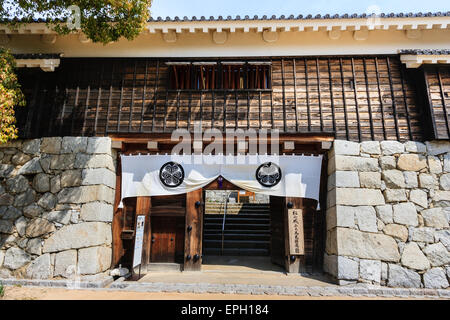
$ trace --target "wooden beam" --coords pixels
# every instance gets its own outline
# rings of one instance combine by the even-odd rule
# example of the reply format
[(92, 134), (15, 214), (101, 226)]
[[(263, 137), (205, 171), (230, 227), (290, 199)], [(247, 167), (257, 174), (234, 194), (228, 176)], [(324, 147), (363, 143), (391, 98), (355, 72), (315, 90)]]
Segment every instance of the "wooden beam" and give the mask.
[(122, 141), (114, 140), (111, 143), (111, 148), (113, 149), (117, 149), (121, 150), (122, 148)]
[(186, 194), (186, 206), (185, 229), (184, 267), (184, 271), (201, 271), (202, 259), (202, 245), (203, 223), (203, 205), (196, 206), (196, 202), (202, 203), (202, 195), (203, 191), (201, 188)]

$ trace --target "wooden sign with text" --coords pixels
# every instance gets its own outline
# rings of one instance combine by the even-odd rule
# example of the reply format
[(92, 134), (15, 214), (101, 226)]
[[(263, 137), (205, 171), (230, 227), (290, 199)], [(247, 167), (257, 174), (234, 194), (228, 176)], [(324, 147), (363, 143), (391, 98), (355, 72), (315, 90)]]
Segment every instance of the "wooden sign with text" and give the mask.
[(304, 255), (304, 243), (303, 220), (303, 214), (301, 209), (288, 209), (288, 218), (289, 240), (289, 246), (290, 250), (289, 251), (290, 255)]

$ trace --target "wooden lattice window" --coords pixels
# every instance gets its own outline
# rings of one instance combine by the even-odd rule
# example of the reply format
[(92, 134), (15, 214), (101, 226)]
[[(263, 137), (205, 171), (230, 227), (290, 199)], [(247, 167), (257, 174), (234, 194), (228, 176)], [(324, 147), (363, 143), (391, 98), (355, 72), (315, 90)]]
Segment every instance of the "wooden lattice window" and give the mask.
[(236, 90), (259, 89), (271, 89), (271, 68), (270, 63), (260, 62), (241, 62), (233, 61), (227, 62), (225, 61), (220, 63), (212, 62), (171, 62), (167, 63), (169, 67), (169, 90)]

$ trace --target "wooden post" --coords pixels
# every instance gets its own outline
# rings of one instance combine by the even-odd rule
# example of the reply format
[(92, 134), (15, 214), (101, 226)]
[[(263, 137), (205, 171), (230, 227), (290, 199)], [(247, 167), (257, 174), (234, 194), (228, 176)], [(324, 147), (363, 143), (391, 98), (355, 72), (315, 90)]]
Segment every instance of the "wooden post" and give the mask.
[[(295, 260), (291, 260), (290, 249), (290, 238), (288, 220), (288, 210), (291, 209), (302, 209), (302, 198), (286, 197), (285, 200), (283, 213), (284, 217), (285, 243), (285, 258), (286, 272), (291, 273), (298, 273), (305, 272), (305, 255), (292, 255), (292, 257), (295, 257)], [(288, 203), (291, 203), (293, 207), (289, 208), (289, 207)], [(303, 245), (304, 248), (304, 242)]]
[[(200, 271), (202, 262), (202, 239), (203, 215), (202, 188), (197, 190), (193, 191), (186, 194), (186, 207), (185, 230), (184, 267), (184, 271)], [(196, 201), (200, 203), (200, 205), (196, 205)]]
[(144, 233), (143, 249), (142, 260), (142, 266), (146, 266), (149, 262), (150, 258), (151, 234), (150, 223), (150, 215), (151, 197), (137, 197), (136, 206), (136, 215), (145, 215), (146, 217)]

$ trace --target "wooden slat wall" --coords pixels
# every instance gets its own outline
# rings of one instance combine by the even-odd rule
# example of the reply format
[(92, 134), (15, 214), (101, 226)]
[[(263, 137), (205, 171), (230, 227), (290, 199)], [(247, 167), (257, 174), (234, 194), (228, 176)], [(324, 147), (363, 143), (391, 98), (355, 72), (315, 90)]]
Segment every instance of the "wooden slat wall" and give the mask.
[[(370, 56), (360, 57), (272, 58), (272, 90), (168, 90), (169, 66), (161, 59), (64, 59), (55, 73), (47, 73), (29, 69), (20, 71), (20, 79), (28, 100), (28, 107), (17, 109), (21, 137), (33, 137), (63, 135), (82, 135), (86, 136), (125, 133), (171, 132), (177, 128), (184, 128), (192, 131), (196, 123), (200, 123), (203, 129), (214, 127), (223, 130), (230, 128), (278, 129), (282, 132), (335, 132), (336, 138), (356, 141), (369, 140), (423, 140), (421, 116), (421, 107), (417, 105), (415, 81), (407, 75), (397, 56)], [(436, 80), (429, 78), (437, 108), (442, 104), (435, 95), (441, 90)], [(441, 73), (443, 91), (448, 90), (448, 73)], [(445, 121), (443, 113), (435, 111), (439, 121)]]
[(449, 65), (444, 67), (429, 67), (424, 70), (425, 74), (425, 77), (429, 93), (428, 95), (431, 109), (432, 117), (434, 119), (435, 135), (435, 139), (450, 139), (450, 121), (449, 117), (450, 105), (450, 69)]

